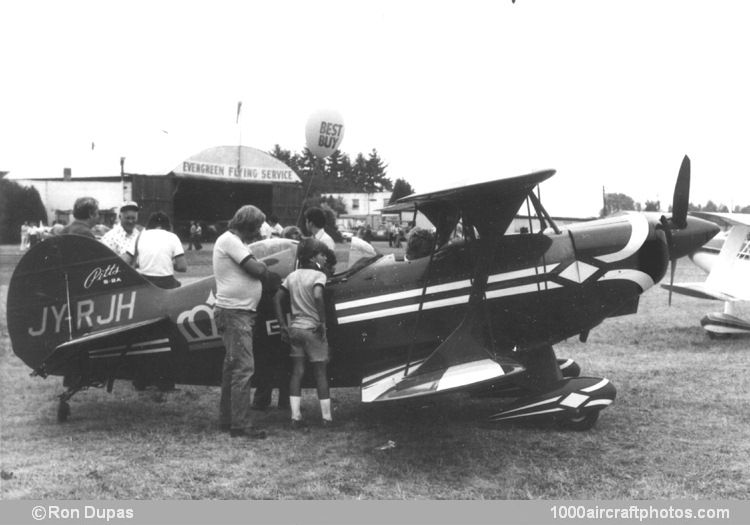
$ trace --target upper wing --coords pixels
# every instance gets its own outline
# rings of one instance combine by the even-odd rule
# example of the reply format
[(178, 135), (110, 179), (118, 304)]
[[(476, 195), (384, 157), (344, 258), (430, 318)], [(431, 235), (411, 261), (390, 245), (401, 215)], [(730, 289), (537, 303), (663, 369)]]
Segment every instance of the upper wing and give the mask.
[(384, 208), (382, 212), (403, 211), (407, 209), (418, 209), (437, 227), (439, 239), (451, 232), (461, 216), (466, 224), (475, 226), (480, 235), (490, 237), (504, 234), (524, 200), (534, 187), (554, 174), (555, 170), (547, 170), (524, 175), (427, 193), (409, 195), (400, 199), (394, 204)]

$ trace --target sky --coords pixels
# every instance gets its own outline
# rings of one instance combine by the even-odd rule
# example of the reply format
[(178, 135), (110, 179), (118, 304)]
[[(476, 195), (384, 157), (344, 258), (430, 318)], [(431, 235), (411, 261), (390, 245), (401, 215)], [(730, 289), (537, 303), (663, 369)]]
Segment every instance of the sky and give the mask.
[[(125, 157), (125, 171), (166, 173), (187, 157), (213, 146), (241, 144), (268, 151), (276, 144), (295, 152), (304, 149), (307, 117), (324, 107), (336, 110), (346, 123), (341, 150), (353, 157), (377, 149), (391, 179), (405, 178), (419, 193), (553, 168), (558, 174), (541, 186), (542, 201), (552, 216), (593, 216), (600, 210), (602, 191), (624, 193), (641, 202), (658, 199), (667, 208), (682, 157), (688, 153), (692, 162), (691, 202), (750, 206), (750, 172), (746, 158), (750, 135), (749, 3), (740, 1), (646, 0), (603, 1), (517, 0), (408, 1), (196, 0), (59, 1), (12, 0), (0, 2), (0, 169), (16, 176), (60, 176), (64, 167), (72, 167), (74, 178), (92, 167), (119, 175), (121, 157)], [(241, 120), (236, 122), (237, 101), (242, 101)]]

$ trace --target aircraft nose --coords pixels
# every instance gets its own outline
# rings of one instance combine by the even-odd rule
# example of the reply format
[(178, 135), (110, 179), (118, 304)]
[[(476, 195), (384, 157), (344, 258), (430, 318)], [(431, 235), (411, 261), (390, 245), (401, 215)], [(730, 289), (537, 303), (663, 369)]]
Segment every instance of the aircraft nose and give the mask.
[(688, 255), (694, 252), (717, 234), (721, 230), (716, 224), (696, 217), (687, 216), (687, 227), (679, 230), (672, 230), (672, 248), (670, 256), (675, 259)]

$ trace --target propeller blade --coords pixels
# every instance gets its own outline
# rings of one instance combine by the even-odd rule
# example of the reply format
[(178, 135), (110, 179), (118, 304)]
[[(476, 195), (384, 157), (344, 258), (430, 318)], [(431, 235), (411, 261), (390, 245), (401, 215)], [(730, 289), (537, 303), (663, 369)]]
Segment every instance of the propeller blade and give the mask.
[(671, 306), (674, 278), (677, 260), (673, 258), (670, 261), (670, 286), (669, 291), (668, 306)]
[(687, 225), (687, 215), (689, 202), (690, 180), (690, 158), (685, 154), (680, 168), (674, 192), (672, 210), (672, 223), (679, 229), (684, 229)]

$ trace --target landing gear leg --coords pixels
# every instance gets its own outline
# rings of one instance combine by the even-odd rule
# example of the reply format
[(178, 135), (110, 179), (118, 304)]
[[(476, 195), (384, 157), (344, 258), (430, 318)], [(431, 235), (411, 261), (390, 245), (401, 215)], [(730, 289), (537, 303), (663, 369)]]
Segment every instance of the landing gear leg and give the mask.
[(66, 422), (70, 414), (70, 406), (68, 402), (60, 399), (58, 406), (57, 413), (57, 419), (58, 423)]
[(528, 385), (536, 390), (546, 390), (550, 383), (553, 383), (562, 379), (563, 375), (560, 369), (554, 350), (552, 345), (532, 350), (525, 356), (524, 363), (527, 369)]
[(598, 420), (600, 410), (614, 402), (616, 390), (608, 379), (592, 377), (564, 377), (551, 345), (540, 348), (536, 348), (522, 356), (522, 361), (526, 368), (526, 374), (518, 386), (524, 389), (527, 393), (509, 405), (502, 408), (500, 412), (490, 417), (490, 421), (517, 421), (524, 418), (539, 420), (552, 420), (564, 428), (579, 431), (591, 429)]
[(70, 406), (68, 402), (73, 395), (84, 388), (84, 382), (82, 377), (78, 376), (74, 377), (66, 376), (62, 385), (67, 386), (67, 390), (58, 396), (59, 400), (57, 411), (57, 419), (58, 423), (66, 422), (71, 412)]

